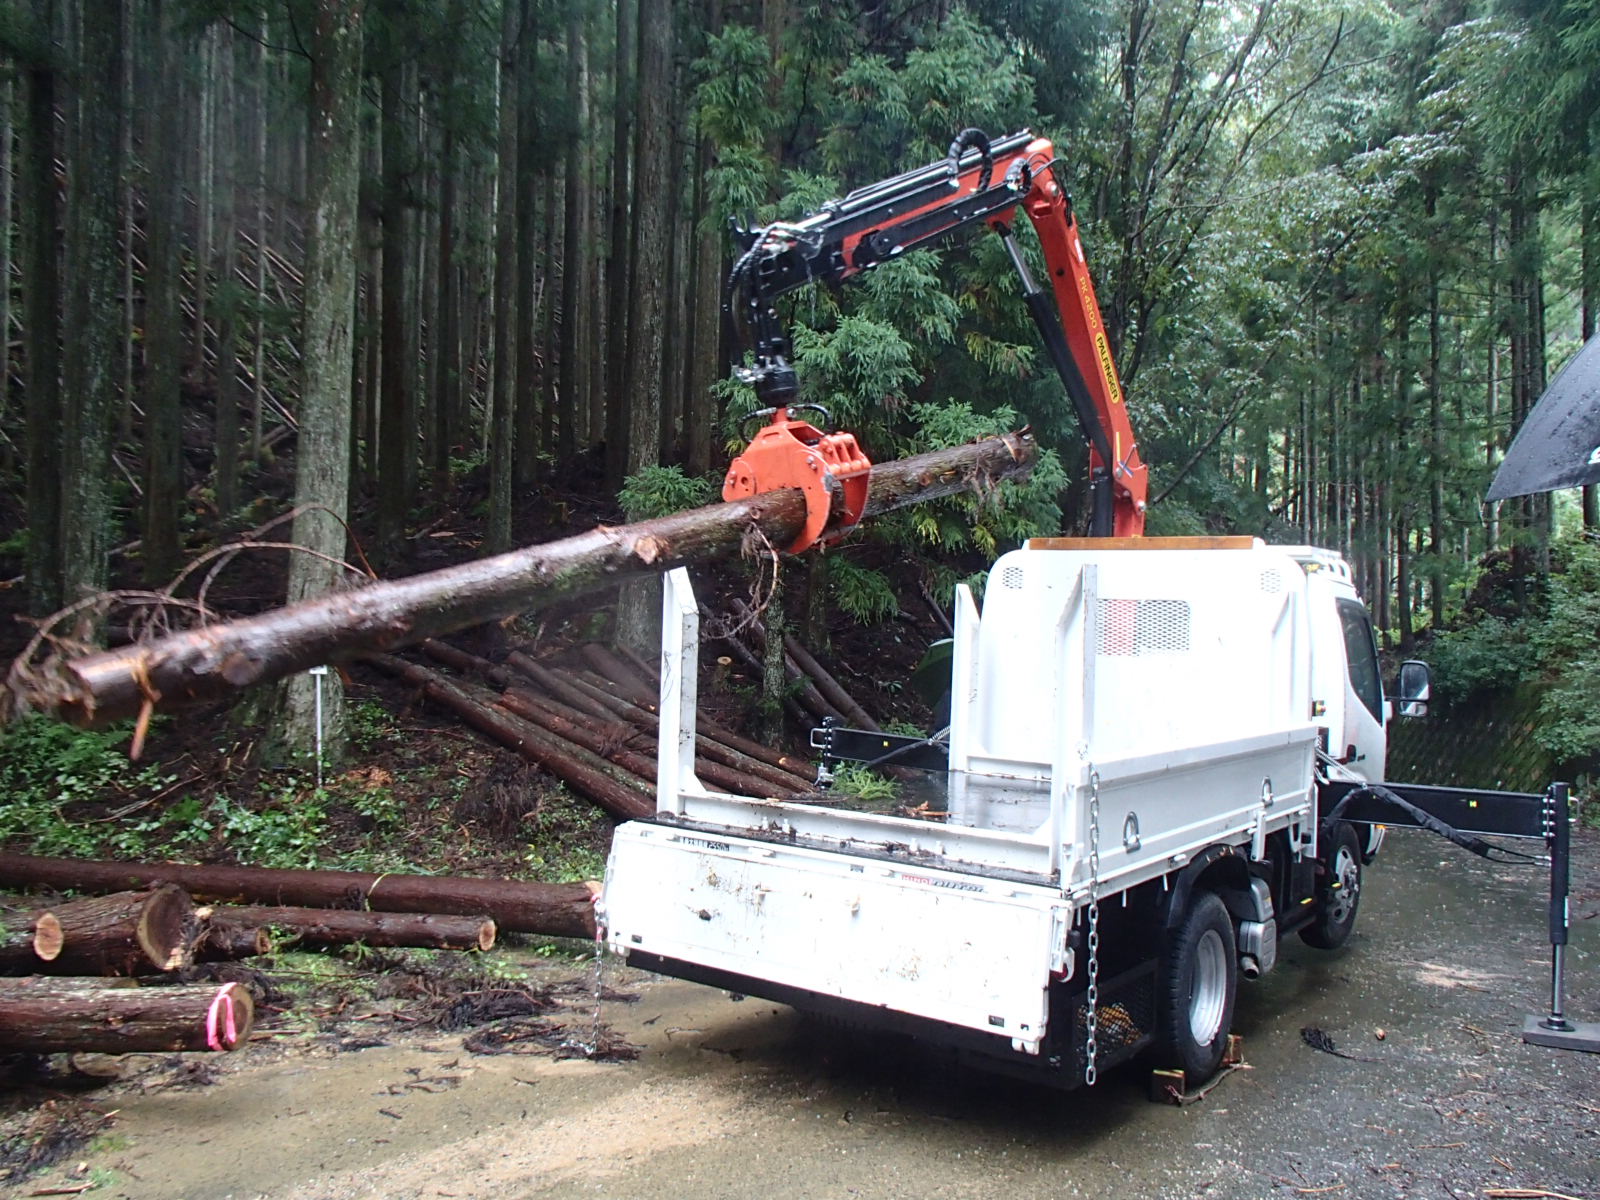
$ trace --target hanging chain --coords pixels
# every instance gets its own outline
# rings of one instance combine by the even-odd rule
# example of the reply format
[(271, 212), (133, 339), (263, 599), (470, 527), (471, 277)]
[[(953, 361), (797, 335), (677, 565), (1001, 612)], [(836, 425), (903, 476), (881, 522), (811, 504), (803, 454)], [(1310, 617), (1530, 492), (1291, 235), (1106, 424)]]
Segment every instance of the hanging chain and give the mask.
[(1100, 798), (1099, 794), (1100, 776), (1092, 767), (1089, 774), (1089, 850), (1090, 880), (1087, 945), (1088, 949), (1086, 1012), (1087, 1032), (1084, 1079), (1086, 1085), (1093, 1086), (1097, 1079), (1097, 1064), (1099, 945), (1099, 882)]

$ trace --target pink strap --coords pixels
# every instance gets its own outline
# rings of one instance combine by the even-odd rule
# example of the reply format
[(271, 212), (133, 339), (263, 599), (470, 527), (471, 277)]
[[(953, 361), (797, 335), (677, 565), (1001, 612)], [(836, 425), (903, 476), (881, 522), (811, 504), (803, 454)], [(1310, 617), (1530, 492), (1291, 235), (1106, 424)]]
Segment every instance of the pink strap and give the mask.
[[(237, 1030), (235, 1020), (235, 1005), (231, 993), (238, 985), (230, 981), (219, 989), (210, 1006), (206, 1019), (206, 1034), (208, 1047), (214, 1051), (227, 1051), (237, 1043)], [(218, 1033), (219, 1017), (221, 1017), (223, 1040), (219, 1042)]]

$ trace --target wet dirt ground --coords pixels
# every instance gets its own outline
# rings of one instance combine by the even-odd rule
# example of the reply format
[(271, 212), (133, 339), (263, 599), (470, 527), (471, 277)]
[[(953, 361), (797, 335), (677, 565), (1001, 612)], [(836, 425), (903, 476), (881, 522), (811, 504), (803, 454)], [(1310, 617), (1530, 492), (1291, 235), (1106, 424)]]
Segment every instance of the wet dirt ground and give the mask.
[[(1330, 955), (1288, 940), (1275, 974), (1242, 988), (1236, 1021), (1249, 1064), (1188, 1108), (1150, 1103), (1142, 1069), (1113, 1071), (1095, 1090), (1058, 1093), (956, 1069), (932, 1054), (873, 1048), (800, 1019), (785, 1007), (611, 968), (606, 983), (639, 993), (637, 1002), (606, 1004), (605, 1020), (645, 1050), (636, 1063), (466, 1054), (457, 1035), (424, 1037), (357, 1052), (253, 1050), (232, 1059), (221, 1082), (195, 1090), (122, 1088), (113, 1138), (78, 1160), (104, 1182), (88, 1196), (154, 1200), (494, 1197), (1217, 1197), (1484, 1197), (1506, 1188), (1600, 1199), (1600, 1057), (1531, 1047), (1519, 1039), (1524, 1016), (1545, 1011), (1548, 989), (1544, 870), (1487, 864), (1425, 834), (1394, 834), (1366, 881), (1357, 933), (1346, 950)], [(1577, 1019), (1600, 1019), (1600, 839), (1589, 833), (1577, 844), (1567, 1011)], [(1320, 1027), (1357, 1062), (1314, 1051), (1301, 1038), (1303, 1026)], [(66, 1179), (60, 1168), (17, 1189), (27, 1196)]]

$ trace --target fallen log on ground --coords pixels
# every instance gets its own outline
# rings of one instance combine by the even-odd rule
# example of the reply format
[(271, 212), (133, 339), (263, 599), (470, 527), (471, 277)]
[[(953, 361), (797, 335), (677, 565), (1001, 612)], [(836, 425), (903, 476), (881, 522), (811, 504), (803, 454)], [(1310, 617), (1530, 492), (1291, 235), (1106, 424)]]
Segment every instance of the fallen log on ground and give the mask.
[(30, 974), (59, 956), (63, 943), (63, 934), (59, 920), (48, 910), (27, 914), (8, 914), (0, 925), (0, 972)]
[[(526, 691), (510, 690), (502, 696), (500, 704), (514, 714), (536, 723), (555, 735), (576, 743), (649, 780), (653, 780), (656, 772), (656, 737), (629, 723), (585, 721), (582, 714)], [(696, 770), (706, 783), (735, 794), (767, 795), (774, 792), (770, 781), (737, 770), (715, 760), (697, 759)]]
[(461, 950), (491, 950), (496, 940), (496, 923), (487, 917), (441, 914), (404, 913), (282, 906), (215, 906), (207, 919), (210, 930), (238, 930), (241, 936), (266, 929), (278, 930), (284, 941), (317, 948), (356, 944), (378, 947), (408, 947)]
[(183, 1051), (231, 1051), (248, 1039), (253, 1024), (254, 1002), (249, 992), (235, 984), (162, 987), (115, 987), (98, 980), (33, 979), (0, 980), (0, 1050), (39, 1053), (70, 1052), (121, 1053)]
[(876, 732), (880, 731), (880, 727), (874, 720), (837, 681), (793, 635), (785, 634), (785, 646), (788, 654), (804, 675), (808, 676), (828, 702), (842, 713), (855, 727)]
[(253, 927), (225, 922), (219, 923), (212, 919), (213, 907), (196, 909), (203, 928), (195, 943), (193, 956), (196, 963), (233, 961), (272, 954), (275, 948), (270, 930), (262, 926)]
[[(572, 711), (585, 713), (607, 723), (620, 717), (649, 736), (652, 754), (659, 725), (657, 714), (602, 688), (581, 675), (556, 671), (515, 652), (511, 657), (521, 671)], [(766, 781), (752, 793), (741, 784), (718, 783), (744, 794), (786, 794), (798, 787), (810, 787), (811, 779), (782, 767), (773, 767), (765, 760), (746, 755), (701, 731), (696, 738), (697, 758), (725, 766), (745, 776)], [(704, 775), (711, 782), (717, 782), (715, 770)], [(653, 765), (647, 777), (654, 779)]]
[(51, 961), (39, 963), (36, 971), (53, 975), (124, 975), (171, 971), (189, 965), (198, 925), (191, 896), (179, 886), (163, 884), (138, 890), (127, 890), (60, 903), (50, 910), (60, 925), (62, 940), (60, 951)]
[(287, 870), (247, 867), (96, 862), (0, 853), (0, 875), (10, 886), (106, 893), (168, 881), (202, 899), (260, 904), (351, 908), (393, 912), (450, 913), (493, 918), (501, 931), (584, 938), (594, 938), (593, 888), (587, 883), (558, 884), (474, 878), (335, 871)]
[[(785, 794), (798, 788), (806, 789), (812, 786), (812, 776), (790, 767), (774, 766), (765, 758), (747, 754), (708, 732), (709, 723), (702, 721), (696, 737), (696, 760), (708, 760), (725, 765), (746, 775), (765, 780), (768, 791), (759, 794)], [(606, 707), (608, 712), (628, 721), (654, 738), (659, 727), (657, 714), (621, 697), (609, 694), (584, 675), (568, 675), (568, 682)]]
[[(799, 489), (785, 489), (731, 503), (717, 504), (637, 524), (608, 528), (424, 574), (324, 596), (253, 617), (221, 623), (60, 663), (43, 672), (15, 663), (7, 680), (13, 711), (40, 710), (80, 724), (104, 724), (157, 706), (165, 708), (223, 698), (239, 690), (329, 662), (403, 645), (509, 615), (529, 612), (636, 577), (739, 552), (752, 537), (771, 547), (788, 545), (804, 525), (805, 501)], [(865, 513), (869, 516), (1027, 474), (1036, 456), (1033, 441), (1025, 432), (874, 466)]]
[(417, 686), (427, 698), (450, 710), (475, 728), (521, 754), (588, 796), (619, 820), (639, 819), (655, 813), (652, 785), (638, 774), (629, 772), (572, 743), (556, 737), (497, 706), (498, 697), (473, 698), (468, 689), (423, 666), (392, 656), (373, 654), (362, 659)]

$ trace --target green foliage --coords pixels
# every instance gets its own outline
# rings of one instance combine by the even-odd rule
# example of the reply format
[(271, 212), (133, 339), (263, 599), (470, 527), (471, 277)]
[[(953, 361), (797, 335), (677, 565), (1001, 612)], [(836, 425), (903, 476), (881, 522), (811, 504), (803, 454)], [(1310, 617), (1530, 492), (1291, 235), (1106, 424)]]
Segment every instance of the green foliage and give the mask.
[(1536, 669), (1538, 655), (1522, 623), (1511, 623), (1492, 614), (1476, 622), (1453, 631), (1439, 633), (1429, 649), (1429, 659), (1437, 696), (1447, 704), (1461, 704), (1490, 692), (1514, 687)]
[(840, 766), (834, 773), (833, 791), (842, 796), (854, 797), (865, 802), (893, 801), (899, 797), (900, 786), (897, 781), (878, 775), (862, 764), (851, 763)]
[(534, 817), (532, 834), (522, 859), (533, 877), (545, 882), (571, 882), (600, 879), (605, 871), (605, 846), (609, 843), (610, 822), (594, 805), (578, 800), (558, 786), (544, 795)]
[(167, 822), (146, 818), (129, 825), (84, 818), (81, 805), (108, 796), (124, 797), (130, 806), (159, 795), (174, 779), (151, 766), (138, 767), (128, 762), (125, 749), (130, 732), (126, 725), (95, 731), (81, 730), (40, 716), (29, 716), (0, 731), (0, 843), (16, 842), (37, 854), (88, 857), (106, 853), (134, 856), (143, 853), (151, 837)]
[(827, 581), (831, 598), (838, 608), (859, 624), (877, 624), (894, 616), (899, 608), (899, 602), (887, 577), (877, 570), (859, 565), (842, 553), (828, 556)]
[(210, 809), (223, 839), (238, 860), (257, 866), (293, 869), (309, 869), (317, 867), (326, 848), (327, 826), (330, 797), (326, 790), (288, 781), (260, 807), (250, 807), (219, 793)]
[(1600, 760), (1600, 547), (1584, 539), (1570, 539), (1554, 547), (1560, 569), (1551, 576), (1547, 604), (1509, 619), (1490, 613), (1459, 629), (1437, 635), (1429, 652), (1438, 696), (1448, 705), (1492, 697), (1533, 682), (1542, 692), (1534, 739), (1559, 762), (1591, 770)]
[(716, 490), (710, 480), (688, 476), (678, 465), (667, 466), (649, 465), (625, 480), (618, 498), (629, 520), (638, 521), (664, 516), (710, 503)]

